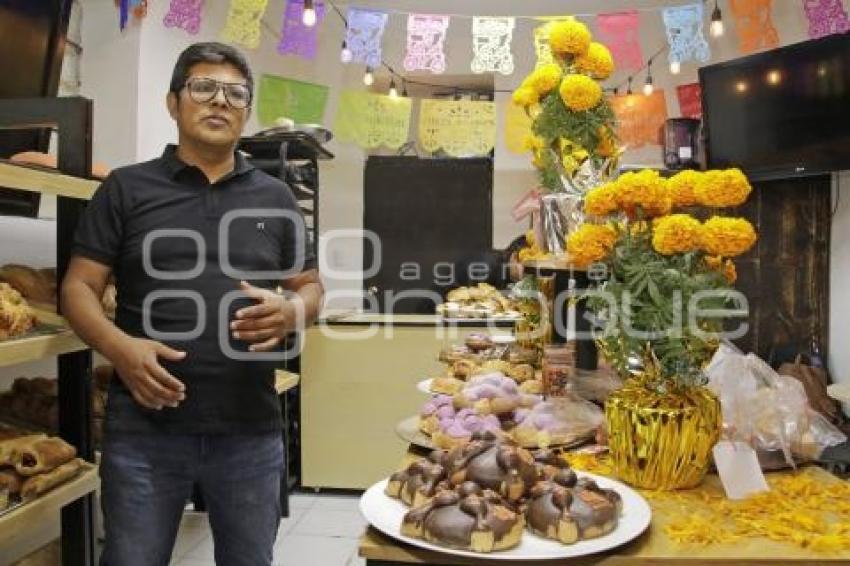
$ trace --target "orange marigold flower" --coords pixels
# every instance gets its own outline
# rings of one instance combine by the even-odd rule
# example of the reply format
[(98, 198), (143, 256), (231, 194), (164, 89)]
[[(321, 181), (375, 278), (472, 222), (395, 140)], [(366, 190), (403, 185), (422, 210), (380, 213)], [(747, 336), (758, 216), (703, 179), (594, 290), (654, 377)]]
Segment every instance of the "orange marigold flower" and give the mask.
[(586, 53), (576, 58), (575, 63), (576, 67), (579, 71), (589, 75), (594, 78), (600, 80), (605, 80), (614, 72), (614, 63), (612, 55), (606, 46), (600, 43), (595, 42), (591, 42)]
[(614, 212), (618, 209), (616, 194), (616, 189), (614, 185), (610, 183), (592, 189), (586, 193), (584, 204), (585, 213), (595, 216), (605, 216)]
[(702, 238), (702, 225), (698, 220), (688, 214), (674, 214), (656, 219), (653, 224), (653, 236), (652, 240), (653, 248), (662, 255), (672, 255), (678, 253), (686, 253), (699, 249)]
[(716, 208), (721, 208), (739, 206), (745, 202), (752, 190), (750, 183), (744, 174), (737, 168), (723, 170), (713, 170), (704, 172), (695, 186), (695, 193), (698, 203), (704, 206)]
[(554, 53), (562, 55), (582, 55), (587, 52), (591, 42), (591, 33), (585, 24), (574, 19), (554, 22), (549, 25), (549, 33), (548, 35), (550, 47)]
[(569, 235), (567, 242), (567, 249), (570, 261), (578, 268), (585, 268), (591, 264), (605, 259), (612, 250), (617, 239), (617, 233), (611, 226), (585, 223), (581, 225), (576, 231)]
[(559, 91), (561, 97), (565, 105), (571, 110), (578, 112), (586, 111), (594, 108), (598, 105), (602, 98), (602, 88), (596, 81), (584, 75), (574, 74), (567, 76), (562, 80)]
[(525, 80), (523, 84), (535, 89), (540, 97), (546, 95), (559, 85), (563, 72), (559, 64), (555, 63), (548, 63), (534, 70)]
[(527, 107), (536, 104), (539, 100), (539, 95), (536, 90), (529, 86), (521, 86), (513, 92), (512, 97), (513, 103), (520, 106)]
[(683, 207), (696, 205), (700, 202), (697, 197), (696, 188), (702, 179), (703, 173), (693, 170), (683, 170), (667, 180), (667, 187), (673, 206)]
[(671, 201), (666, 189), (666, 182), (656, 171), (647, 169), (636, 172), (628, 172), (624, 174), (616, 181), (618, 206), (631, 218), (636, 218), (639, 211), (645, 218), (652, 218), (669, 214), (671, 207)]
[(708, 254), (726, 257), (735, 257), (749, 251), (758, 239), (754, 228), (751, 223), (742, 218), (731, 218), (714, 216), (703, 224), (703, 248)]

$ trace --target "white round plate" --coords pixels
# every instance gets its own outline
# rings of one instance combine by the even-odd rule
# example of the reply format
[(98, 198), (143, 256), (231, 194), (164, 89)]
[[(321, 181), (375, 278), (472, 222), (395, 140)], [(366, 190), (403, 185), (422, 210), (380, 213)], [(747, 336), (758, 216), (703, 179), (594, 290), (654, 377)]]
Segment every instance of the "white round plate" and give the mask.
[(417, 383), (417, 389), (423, 393), (432, 394), (431, 387), (433, 383), (433, 378), (429, 378), (421, 381)]
[(616, 489), (623, 501), (623, 511), (616, 529), (603, 537), (580, 541), (571, 545), (564, 545), (557, 541), (546, 539), (533, 534), (526, 529), (519, 545), (511, 549), (485, 554), (448, 548), (402, 535), (400, 529), (403, 517), (409, 509), (399, 500), (387, 496), (384, 492), (388, 479), (383, 480), (370, 487), (360, 499), (360, 510), (365, 519), (378, 530), (400, 541), (429, 550), (460, 556), (492, 560), (544, 560), (576, 557), (606, 551), (631, 541), (645, 531), (651, 521), (651, 510), (646, 500), (635, 491), (618, 481), (588, 473), (580, 472), (579, 477), (592, 477), (600, 487)]

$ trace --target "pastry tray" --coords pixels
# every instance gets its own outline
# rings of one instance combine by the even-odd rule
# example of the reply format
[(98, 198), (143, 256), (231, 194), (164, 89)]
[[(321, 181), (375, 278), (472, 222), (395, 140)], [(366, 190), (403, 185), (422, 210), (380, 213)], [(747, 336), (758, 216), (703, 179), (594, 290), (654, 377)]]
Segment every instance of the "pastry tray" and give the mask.
[(537, 536), (525, 530), (519, 545), (511, 549), (485, 554), (476, 553), (469, 551), (452, 549), (402, 535), (400, 531), (402, 520), (408, 509), (402, 502), (385, 494), (386, 479), (370, 487), (362, 496), (360, 502), (361, 513), (370, 524), (380, 531), (405, 543), (429, 550), (459, 556), (490, 560), (512, 561), (565, 559), (602, 552), (615, 548), (636, 538), (649, 527), (651, 520), (651, 508), (645, 499), (634, 490), (618, 481), (588, 473), (579, 472), (579, 476), (585, 476), (594, 479), (601, 487), (615, 489), (623, 499), (623, 510), (616, 529), (604, 536), (567, 545)]
[[(396, 432), (401, 439), (423, 449), (433, 450), (435, 447), (430, 437), (419, 429), (419, 416), (413, 416), (399, 422), (396, 426)], [(568, 449), (578, 447), (589, 443), (592, 439), (592, 434), (567, 443), (553, 443), (548, 448)], [(527, 445), (523, 448), (534, 450), (541, 448), (536, 445)]]

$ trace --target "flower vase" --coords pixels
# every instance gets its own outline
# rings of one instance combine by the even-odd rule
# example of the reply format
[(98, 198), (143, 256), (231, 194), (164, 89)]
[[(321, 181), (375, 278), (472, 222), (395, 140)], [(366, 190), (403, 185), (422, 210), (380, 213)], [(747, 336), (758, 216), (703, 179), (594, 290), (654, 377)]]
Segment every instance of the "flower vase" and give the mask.
[(621, 389), (613, 393), (606, 402), (605, 411), (608, 430), (610, 455), (615, 474), (626, 482), (639, 488), (659, 490), (671, 490), (695, 487), (703, 480), (710, 461), (713, 447), (720, 435), (722, 422), (719, 399), (707, 388), (697, 387), (678, 392), (660, 393), (635, 380), (631, 380)]
[(541, 196), (541, 222), (544, 250), (555, 256), (563, 256), (566, 252), (566, 238), (583, 220), (583, 195), (571, 193), (550, 193)]

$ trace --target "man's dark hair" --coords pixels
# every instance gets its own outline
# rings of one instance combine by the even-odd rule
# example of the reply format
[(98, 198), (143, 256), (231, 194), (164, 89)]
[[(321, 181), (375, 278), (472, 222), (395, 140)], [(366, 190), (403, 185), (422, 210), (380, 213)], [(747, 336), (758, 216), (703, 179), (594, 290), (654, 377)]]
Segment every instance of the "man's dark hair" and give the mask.
[(199, 63), (228, 63), (237, 68), (246, 80), (249, 89), (253, 96), (253, 88), (254, 84), (252, 72), (245, 57), (234, 47), (218, 42), (201, 42), (189, 46), (179, 56), (173, 70), (169, 91), (177, 94), (182, 89), (189, 77), (191, 67)]

